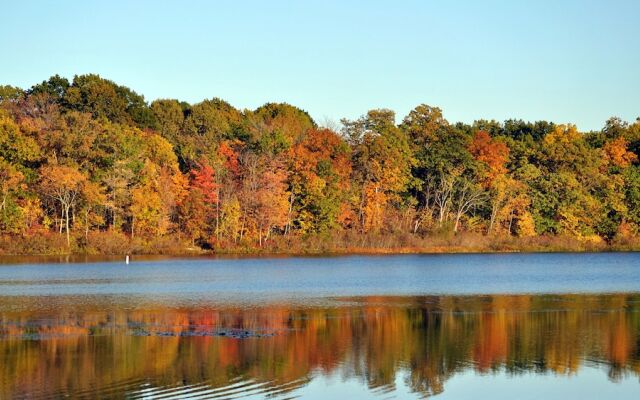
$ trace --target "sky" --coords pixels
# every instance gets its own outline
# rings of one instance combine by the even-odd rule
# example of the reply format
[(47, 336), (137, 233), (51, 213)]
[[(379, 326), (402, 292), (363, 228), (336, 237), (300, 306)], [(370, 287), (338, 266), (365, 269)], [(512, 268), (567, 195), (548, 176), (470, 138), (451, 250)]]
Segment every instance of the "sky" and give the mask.
[(345, 0), (269, 1), (18, 1), (2, 0), (0, 31), (0, 83), (27, 88), (57, 73), (71, 79), (75, 74), (96, 73), (143, 94), (147, 100), (175, 98), (193, 103), (216, 96), (241, 109), (257, 107), (267, 102), (286, 102), (307, 110), (319, 123), (357, 117), (376, 107), (394, 109), (398, 123), (413, 108), (422, 103), (440, 107), (449, 121), (472, 122), (479, 118), (502, 120), (510, 118), (577, 123), (579, 130), (598, 130), (611, 115), (633, 122), (640, 114), (640, 0), (535, 0), (349, 1)]

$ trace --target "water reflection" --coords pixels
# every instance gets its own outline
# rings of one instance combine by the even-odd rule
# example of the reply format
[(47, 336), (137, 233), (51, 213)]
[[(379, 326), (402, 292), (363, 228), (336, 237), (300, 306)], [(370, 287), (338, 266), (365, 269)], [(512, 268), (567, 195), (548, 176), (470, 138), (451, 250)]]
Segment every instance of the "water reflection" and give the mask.
[(151, 305), (135, 309), (112, 307), (105, 311), (104, 304), (90, 303), (81, 309), (63, 307), (39, 312), (11, 311), (10, 302), (23, 303), (28, 299), (4, 299), (0, 320), (0, 398), (39, 397), (96, 397), (97, 392), (104, 398), (172, 396), (183, 397), (289, 396), (304, 394), (311, 380), (337, 375), (342, 382), (353, 381), (365, 386), (371, 394), (388, 395), (398, 388), (399, 376), (405, 377), (400, 382), (419, 397), (438, 394), (446, 390), (449, 378), (472, 371), (487, 375), (488, 380), (497, 372), (515, 376), (528, 373), (573, 376), (585, 368), (598, 368), (613, 382), (640, 376), (640, 294), (616, 294), (612, 295), (529, 295), (413, 297), (374, 297), (334, 299), (333, 305), (306, 307), (271, 306), (260, 308), (209, 307), (193, 309)]

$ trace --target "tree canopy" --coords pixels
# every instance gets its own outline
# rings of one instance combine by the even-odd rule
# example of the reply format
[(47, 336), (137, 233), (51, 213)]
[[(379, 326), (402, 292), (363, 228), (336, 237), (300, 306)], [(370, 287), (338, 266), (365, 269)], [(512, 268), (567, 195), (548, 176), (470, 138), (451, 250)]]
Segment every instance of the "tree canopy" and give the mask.
[(319, 127), (306, 111), (286, 103), (269, 103), (252, 110), (240, 110), (216, 97), (194, 104), (161, 98), (150, 103), (133, 90), (93, 74), (75, 76), (72, 80), (56, 75), (26, 90), (0, 85), (0, 234), (29, 237), (59, 234), (69, 246), (85, 247), (93, 234), (101, 232), (149, 241), (165, 237), (179, 237), (199, 247), (265, 246), (275, 237), (291, 238), (351, 231), (361, 235), (375, 234), (428, 236), (466, 232), (502, 237), (567, 236), (585, 242), (611, 242), (640, 236), (640, 120), (627, 122), (611, 117), (598, 132), (580, 132), (575, 125), (510, 119), (503, 122), (479, 120), (471, 124), (448, 122), (438, 107), (420, 104), (397, 123), (394, 112), (386, 109), (371, 110), (355, 120), (343, 120), (339, 132)]

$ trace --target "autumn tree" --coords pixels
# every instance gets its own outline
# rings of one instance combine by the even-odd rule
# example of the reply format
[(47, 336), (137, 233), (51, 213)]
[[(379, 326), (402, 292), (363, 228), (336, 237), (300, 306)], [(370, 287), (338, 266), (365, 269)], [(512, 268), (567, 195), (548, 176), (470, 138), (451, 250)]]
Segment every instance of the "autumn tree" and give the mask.
[(188, 193), (185, 200), (181, 203), (181, 214), (182, 224), (193, 242), (197, 239), (203, 238), (207, 236), (206, 232), (215, 232), (215, 227), (210, 227), (212, 221), (219, 226), (219, 216), (220, 212), (219, 207), (219, 189), (220, 187), (216, 181), (215, 171), (206, 160), (202, 160), (195, 168), (190, 171), (190, 179), (188, 187)]
[(241, 228), (241, 207), (239, 194), (242, 190), (242, 172), (240, 162), (240, 155), (245, 150), (245, 143), (237, 139), (232, 140), (224, 140), (218, 146), (215, 165), (216, 181), (218, 185), (218, 198), (216, 206), (216, 227), (215, 231), (216, 239), (219, 242), (224, 239), (229, 240), (235, 243), (239, 239)]
[(296, 214), (296, 226), (303, 232), (319, 232), (328, 230), (336, 227), (341, 204), (347, 200), (346, 196), (350, 190), (349, 179), (351, 171), (350, 150), (347, 144), (334, 132), (327, 130), (310, 130), (300, 143), (293, 147), (290, 161), (291, 175), (290, 179), (291, 193), (289, 208), (289, 215), (295, 210)]
[(20, 210), (17, 202), (20, 192), (26, 189), (24, 176), (21, 172), (17, 170), (15, 166), (0, 157), (0, 229), (5, 232), (15, 233), (19, 229)]
[(505, 165), (508, 160), (509, 150), (507, 146), (503, 143), (492, 139), (486, 131), (478, 131), (474, 136), (470, 145), (469, 150), (476, 160), (478, 160), (486, 166), (485, 176), (482, 177), (486, 186), (490, 186), (493, 179), (502, 174), (506, 174), (507, 170)]
[(254, 238), (261, 247), (270, 237), (274, 230), (284, 230), (287, 221), (289, 206), (290, 194), (288, 190), (286, 166), (283, 161), (268, 154), (259, 154), (251, 152), (246, 152), (240, 158), (243, 174), (242, 185), (239, 191), (242, 200), (241, 207), (242, 218), (240, 238)]
[(316, 127), (316, 123), (307, 112), (296, 107), (285, 103), (268, 103), (254, 110), (249, 119), (250, 128), (255, 134), (260, 136), (272, 134), (276, 132), (282, 135), (285, 140), (292, 145), (298, 143), (304, 136), (307, 131)]
[(130, 208), (131, 220), (131, 236), (139, 235), (143, 237), (156, 236), (160, 235), (166, 231), (167, 225), (167, 219), (163, 212), (163, 206), (160, 194), (160, 188), (158, 180), (159, 176), (159, 170), (157, 165), (147, 159), (141, 172), (140, 180), (138, 185), (131, 190), (131, 204)]
[(621, 168), (626, 168), (638, 160), (638, 156), (634, 153), (628, 150), (628, 146), (629, 142), (623, 137), (622, 136), (607, 142), (604, 144), (603, 149), (604, 155), (607, 162), (614, 166)]
[(382, 227), (386, 208), (390, 202), (401, 203), (400, 194), (407, 190), (412, 183), (411, 168), (414, 162), (407, 135), (395, 125), (395, 114), (389, 110), (372, 110), (366, 115), (355, 121), (343, 120), (344, 128), (343, 134), (350, 140), (352, 148), (353, 178), (360, 191), (357, 207), (362, 232), (377, 231)]
[(456, 182), (456, 190), (453, 196), (452, 201), (454, 209), (454, 225), (453, 230), (457, 233), (462, 217), (464, 216), (482, 203), (485, 199), (485, 192), (479, 185), (473, 182), (464, 179)]
[(483, 131), (478, 131), (474, 136), (470, 145), (469, 150), (476, 160), (480, 162), (483, 167), (479, 173), (479, 179), (484, 188), (490, 191), (491, 197), (491, 205), (490, 222), (488, 232), (491, 233), (495, 223), (497, 215), (507, 196), (506, 191), (508, 188), (507, 181), (503, 178), (507, 171), (506, 166), (509, 154), (509, 149), (504, 143), (491, 138), (487, 132)]
[(468, 192), (465, 188), (475, 177), (477, 164), (469, 151), (471, 136), (469, 130), (465, 126), (452, 125), (444, 118), (441, 109), (422, 104), (411, 111), (404, 119), (399, 127), (409, 135), (415, 160), (412, 171), (414, 182), (412, 193), (416, 200), (417, 208), (413, 224), (414, 233), (422, 226), (429, 226), (433, 222), (440, 228), (453, 217), (459, 221), (456, 217), (458, 213), (452, 211), (457, 194), (460, 205), (466, 202), (461, 200), (467, 197)]
[(19, 125), (8, 115), (0, 109), (0, 156), (6, 161), (15, 165), (36, 161), (40, 155), (40, 149), (35, 139), (29, 135), (24, 134), (21, 130)]
[(51, 165), (47, 165), (40, 169), (40, 190), (44, 195), (49, 197), (58, 203), (60, 207), (60, 233), (64, 225), (66, 235), (67, 245), (70, 246), (70, 210), (75, 207), (86, 182), (86, 176), (75, 168), (67, 166)]
[(286, 171), (282, 166), (276, 165), (268, 165), (258, 180), (255, 195), (254, 207), (252, 211), (253, 218), (255, 219), (259, 244), (262, 248), (263, 243), (269, 238), (275, 228), (283, 229), (287, 222), (287, 218), (289, 206), (289, 194), (287, 190)]
[(79, 206), (79, 213), (82, 217), (82, 222), (85, 232), (85, 239), (87, 242), (90, 230), (95, 227), (104, 225), (104, 214), (101, 212), (106, 202), (106, 197), (104, 193), (104, 188), (98, 183), (87, 180), (83, 185), (82, 196)]
[(119, 229), (123, 225), (127, 213), (126, 209), (129, 205), (131, 201), (131, 190), (135, 175), (133, 170), (127, 164), (124, 160), (119, 160), (106, 172), (102, 178), (102, 182), (106, 188), (106, 200), (104, 205), (108, 213), (108, 221), (110, 221), (110, 225), (113, 230)]

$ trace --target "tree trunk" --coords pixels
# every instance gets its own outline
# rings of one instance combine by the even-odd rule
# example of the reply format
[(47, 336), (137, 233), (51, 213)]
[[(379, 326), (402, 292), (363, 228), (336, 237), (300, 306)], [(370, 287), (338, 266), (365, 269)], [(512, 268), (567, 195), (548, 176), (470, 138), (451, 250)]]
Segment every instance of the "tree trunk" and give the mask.
[(509, 235), (511, 235), (512, 234), (511, 229), (512, 229), (513, 215), (513, 210), (511, 210), (510, 214), (509, 225), (508, 232), (509, 230)]
[(220, 215), (219, 211), (220, 207), (219, 194), (219, 189), (217, 189), (216, 202), (216, 230), (215, 234), (218, 241), (220, 240), (220, 234), (219, 227)]
[(440, 207), (439, 214), (439, 225), (441, 226), (444, 221), (447, 209), (447, 204), (445, 203)]
[(285, 227), (285, 236), (288, 236), (290, 229), (291, 221), (292, 211), (294, 200), (294, 196), (293, 191), (290, 195), (290, 201), (288, 213), (287, 218), (287, 223)]
[(461, 213), (456, 213), (456, 216), (454, 228), (454, 232), (456, 232), (457, 234), (460, 219), (462, 215)]
[(493, 206), (492, 204), (492, 209), (490, 221), (490, 225), (488, 231), (489, 235), (493, 230), (493, 229), (497, 215), (498, 209), (499, 209), (499, 205), (498, 201), (494, 201)]
[(67, 206), (65, 209), (65, 224), (66, 232), (67, 246), (70, 247), (70, 241), (69, 222), (69, 212), (70, 206)]
[(88, 241), (88, 234), (89, 230), (88, 217), (88, 210), (86, 210), (85, 213), (85, 241), (89, 242)]
[(363, 188), (363, 192), (361, 196), (361, 201), (359, 206), (358, 215), (360, 222), (360, 232), (364, 234), (365, 228), (365, 222), (364, 207), (365, 201), (364, 186)]

